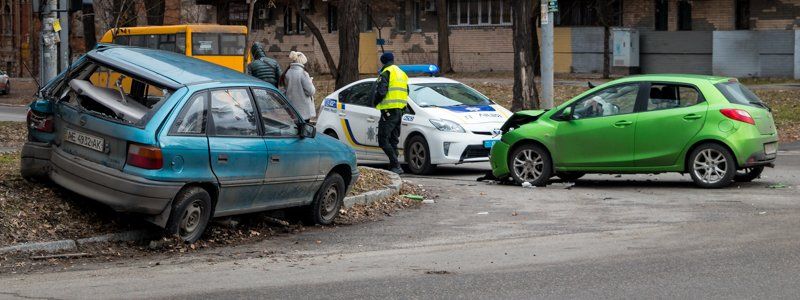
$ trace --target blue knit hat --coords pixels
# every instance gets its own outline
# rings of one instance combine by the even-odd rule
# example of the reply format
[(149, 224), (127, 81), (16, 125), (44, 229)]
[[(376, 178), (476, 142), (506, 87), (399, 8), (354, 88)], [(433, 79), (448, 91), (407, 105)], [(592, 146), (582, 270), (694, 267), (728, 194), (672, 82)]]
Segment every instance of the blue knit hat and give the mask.
[(382, 64), (386, 64), (394, 61), (394, 56), (392, 52), (386, 52), (381, 55), (380, 60)]

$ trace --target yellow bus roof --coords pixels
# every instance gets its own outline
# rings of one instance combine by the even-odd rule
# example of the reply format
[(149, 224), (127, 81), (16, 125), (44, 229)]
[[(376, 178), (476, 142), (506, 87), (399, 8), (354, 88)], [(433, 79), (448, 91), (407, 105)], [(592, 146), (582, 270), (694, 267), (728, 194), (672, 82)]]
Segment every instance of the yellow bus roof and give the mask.
[[(238, 33), (247, 34), (247, 26), (231, 25), (203, 24), (185, 24), (183, 25), (148, 26), (132, 27), (123, 27), (119, 28), (118, 35), (133, 35), (156, 34), (166, 34), (186, 32), (188, 31), (195, 32), (220, 33)], [(109, 29), (103, 36), (101, 40), (103, 42), (111, 42), (112, 33), (113, 29)]]

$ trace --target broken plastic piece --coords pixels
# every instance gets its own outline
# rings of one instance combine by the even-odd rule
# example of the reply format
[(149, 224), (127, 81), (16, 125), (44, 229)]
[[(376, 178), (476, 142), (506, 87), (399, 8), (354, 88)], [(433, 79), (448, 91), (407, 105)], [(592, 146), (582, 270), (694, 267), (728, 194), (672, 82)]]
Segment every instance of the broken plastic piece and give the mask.
[(77, 79), (72, 79), (69, 84), (72, 90), (79, 94), (90, 98), (99, 104), (109, 109), (115, 113), (117, 117), (132, 123), (136, 123), (142, 119), (148, 111), (148, 108), (113, 89), (95, 86), (89, 81)]

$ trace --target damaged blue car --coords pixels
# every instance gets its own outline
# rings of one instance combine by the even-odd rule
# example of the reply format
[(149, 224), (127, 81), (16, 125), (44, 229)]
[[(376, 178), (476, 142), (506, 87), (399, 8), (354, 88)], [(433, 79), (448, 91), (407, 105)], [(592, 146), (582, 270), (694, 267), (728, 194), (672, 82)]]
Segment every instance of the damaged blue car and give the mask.
[(344, 197), (359, 175), (354, 151), (337, 140), (317, 133), (313, 125), (305, 122), (274, 86), (230, 69), (171, 52), (132, 47), (101, 45), (82, 57), (65, 72), (41, 89), (38, 100), (31, 104), (28, 116), (29, 140), (23, 147), (21, 173), (26, 178), (48, 177), (58, 185), (105, 204), (117, 211), (142, 215), (153, 223), (189, 242), (199, 239), (211, 218), (290, 207), (306, 207), (309, 222), (329, 225), (338, 215)]

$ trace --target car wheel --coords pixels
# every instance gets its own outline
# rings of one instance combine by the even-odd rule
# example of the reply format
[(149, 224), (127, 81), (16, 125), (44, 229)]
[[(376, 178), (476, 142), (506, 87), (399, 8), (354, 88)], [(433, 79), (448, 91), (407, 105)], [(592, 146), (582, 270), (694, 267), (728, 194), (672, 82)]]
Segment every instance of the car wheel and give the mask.
[(571, 182), (576, 180), (584, 176), (585, 174), (586, 173), (578, 172), (557, 172), (556, 175), (557, 176), (562, 180), (567, 182)]
[(169, 220), (165, 229), (168, 235), (180, 237), (184, 242), (194, 243), (201, 237), (207, 226), (211, 216), (211, 197), (205, 189), (198, 187), (190, 187), (183, 190), (176, 196), (170, 216)]
[(338, 134), (333, 130), (327, 130), (323, 133), (333, 138), (338, 140)]
[(434, 170), (436, 166), (431, 164), (430, 159), (430, 149), (426, 140), (423, 136), (415, 135), (408, 142), (405, 151), (405, 158), (408, 168), (411, 173), (420, 175), (429, 174)]
[(322, 185), (315, 195), (312, 203), (308, 208), (308, 212), (305, 219), (306, 223), (311, 224), (330, 225), (338, 215), (343, 203), (346, 190), (346, 186), (343, 178), (337, 173), (332, 173), (327, 176)]
[(10, 82), (6, 84), (5, 92), (3, 92), (7, 95), (10, 94)]
[(691, 176), (696, 185), (705, 188), (720, 188), (728, 186), (732, 181), (736, 172), (735, 160), (729, 150), (717, 144), (711, 143), (701, 145), (692, 151), (689, 164)]
[(541, 146), (534, 144), (525, 144), (516, 148), (511, 154), (509, 161), (509, 169), (514, 180), (518, 185), (527, 182), (537, 186), (545, 186), (552, 173), (552, 162), (548, 152)]
[(750, 182), (755, 179), (759, 178), (764, 169), (764, 166), (758, 166), (760, 167), (747, 168), (737, 171), (734, 177), (734, 181), (739, 182)]

